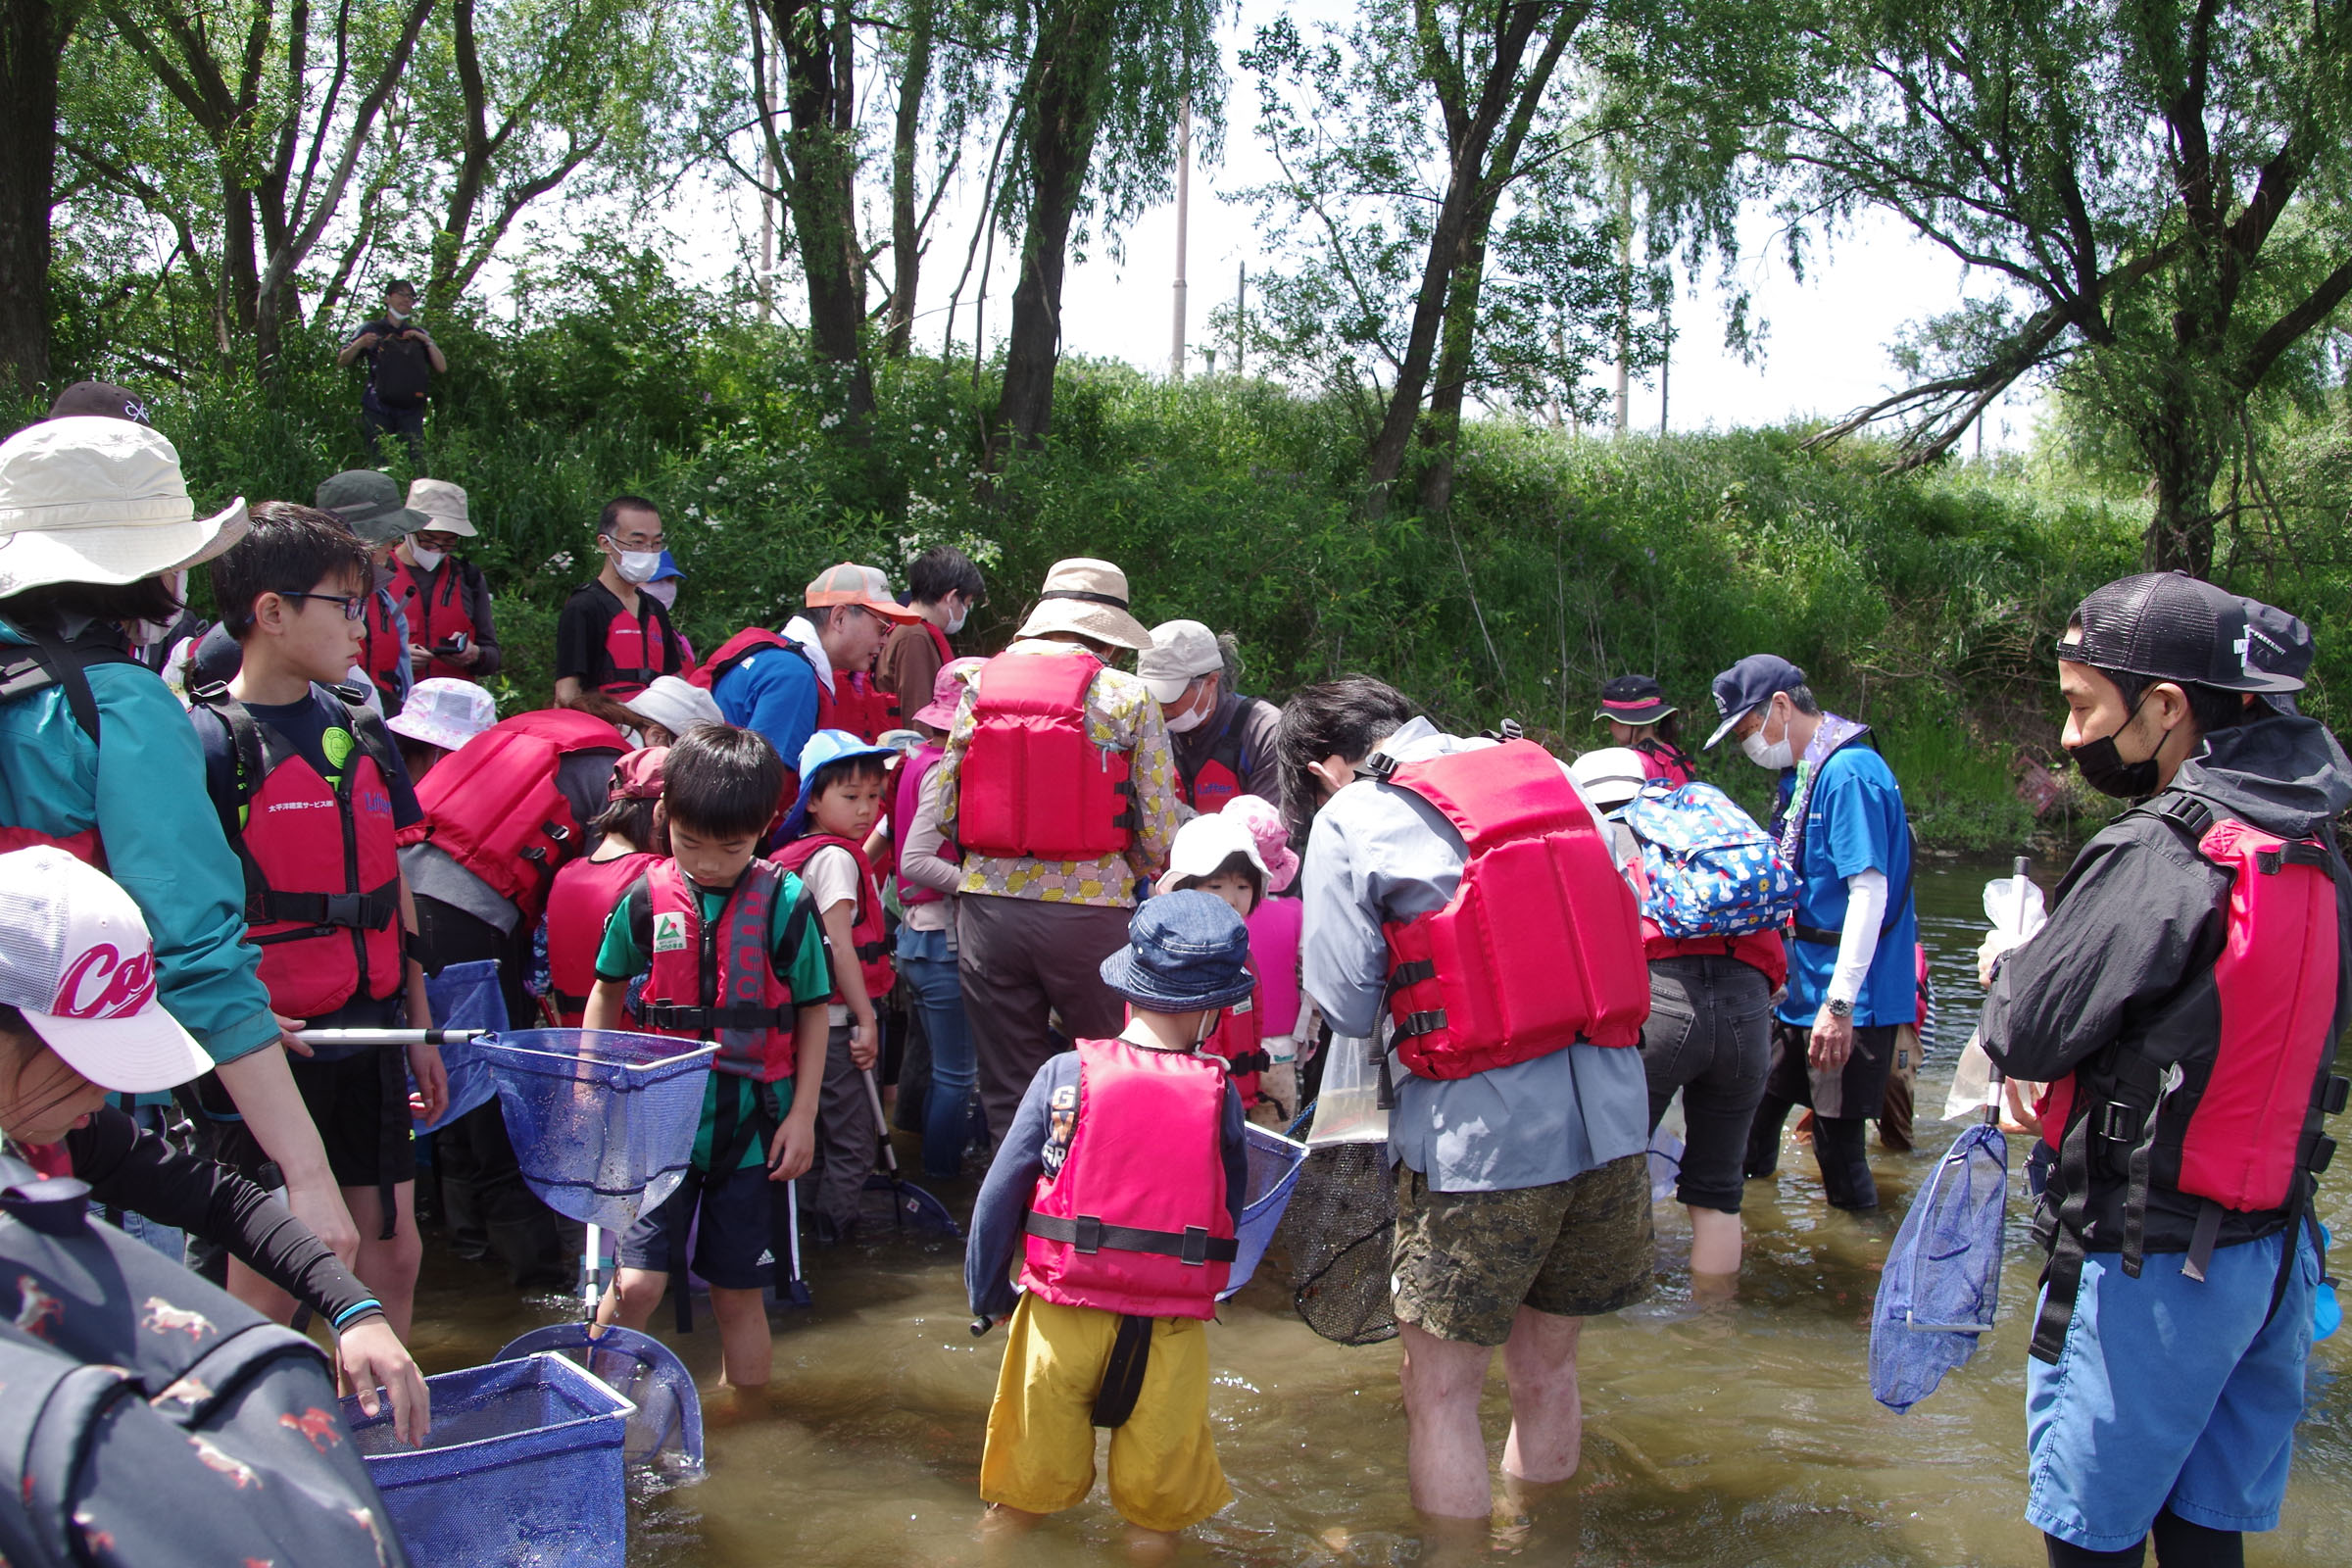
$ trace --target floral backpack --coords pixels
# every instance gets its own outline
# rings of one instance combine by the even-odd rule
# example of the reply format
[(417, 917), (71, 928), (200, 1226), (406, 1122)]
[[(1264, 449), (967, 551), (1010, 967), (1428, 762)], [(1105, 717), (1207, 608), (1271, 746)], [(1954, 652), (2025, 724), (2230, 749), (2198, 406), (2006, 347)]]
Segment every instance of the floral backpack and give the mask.
[(1640, 842), (1648, 889), (1642, 912), (1667, 938), (1732, 936), (1780, 928), (1791, 918), (1796, 897), (1796, 880), (1772, 837), (1719, 788), (1696, 781), (1674, 787), (1652, 783), (1617, 813)]

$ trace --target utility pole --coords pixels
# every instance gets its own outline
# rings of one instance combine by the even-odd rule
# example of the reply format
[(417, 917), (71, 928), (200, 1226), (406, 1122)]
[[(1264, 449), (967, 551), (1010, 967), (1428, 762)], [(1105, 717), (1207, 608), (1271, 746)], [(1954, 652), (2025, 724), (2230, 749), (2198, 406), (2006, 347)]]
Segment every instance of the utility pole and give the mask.
[(1235, 346), (1235, 372), (1237, 376), (1244, 373), (1246, 366), (1247, 277), (1247, 266), (1246, 261), (1239, 264), (1237, 286), (1236, 341)]
[(1181, 381), (1185, 375), (1185, 350), (1187, 300), (1186, 274), (1189, 203), (1190, 140), (1190, 105), (1188, 96), (1180, 113), (1176, 208), (1176, 232), (1171, 367), (1171, 378)]

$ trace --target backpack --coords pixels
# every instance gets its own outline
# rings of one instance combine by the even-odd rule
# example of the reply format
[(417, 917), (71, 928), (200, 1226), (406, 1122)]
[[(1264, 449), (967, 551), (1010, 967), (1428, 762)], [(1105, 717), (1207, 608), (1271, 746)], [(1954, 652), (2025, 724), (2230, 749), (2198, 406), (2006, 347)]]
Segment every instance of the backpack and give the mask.
[(44, 1179), (12, 1157), (0, 1155), (0, 1556), (16, 1568), (64, 1568), (80, 1563), (309, 1563), (404, 1568), (408, 1561), (341, 1416), (324, 1355), (306, 1339), (270, 1322), (155, 1251), (87, 1216), (87, 1185), (71, 1177)]
[(426, 348), (422, 343), (386, 336), (373, 352), (372, 383), (378, 399), (388, 407), (410, 408), (422, 405), (428, 394), (431, 369)]
[(415, 791), (425, 817), (399, 832), (401, 846), (429, 841), (517, 907), (526, 922), (536, 922), (557, 869), (585, 849), (585, 832), (556, 781), (563, 758), (576, 752), (621, 748), (619, 733), (603, 721), (569, 710), (547, 710), (516, 715), (487, 729), (432, 768)]
[(1676, 787), (1649, 785), (1622, 809), (1621, 818), (1640, 842), (1648, 888), (1642, 912), (1667, 938), (1739, 935), (1781, 928), (1792, 917), (1797, 891), (1796, 880), (1772, 837), (1719, 788), (1696, 781)]

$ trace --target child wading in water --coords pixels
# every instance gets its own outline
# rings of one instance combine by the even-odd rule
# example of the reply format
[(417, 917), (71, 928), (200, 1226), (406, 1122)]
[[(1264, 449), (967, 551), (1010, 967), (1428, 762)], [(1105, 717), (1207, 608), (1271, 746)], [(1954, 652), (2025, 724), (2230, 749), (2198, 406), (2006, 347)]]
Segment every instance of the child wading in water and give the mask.
[[(628, 980), (651, 972), (639, 1008), (644, 1030), (720, 1044), (707, 1087), (689, 1178), (672, 1198), (638, 1221), (620, 1241), (616, 1281), (599, 1308), (599, 1321), (643, 1329), (674, 1273), (685, 1267), (687, 1232), (700, 1215), (693, 1269), (710, 1284), (727, 1386), (755, 1394), (769, 1381), (773, 1351), (757, 1269), (770, 1240), (770, 1183), (792, 1180), (809, 1165), (826, 1053), (826, 999), (832, 984), (814, 912), (795, 876), (755, 854), (774, 823), (785, 770), (768, 743), (755, 733), (718, 724), (691, 729), (663, 759), (661, 810), (673, 852), (631, 885), (610, 917), (584, 1017), (587, 1029), (620, 1028)], [(737, 970), (746, 955), (757, 955), (755, 975)]]
[[(1204, 1324), (1228, 1279), (1248, 1175), (1243, 1110), (1221, 1061), (1199, 1049), (1222, 1010), (1249, 998), (1248, 934), (1239, 914), (1213, 894), (1190, 890), (1149, 900), (1132, 917), (1130, 946), (1101, 963), (1102, 980), (1132, 1004), (1133, 1017), (1117, 1040), (1084, 1040), (1039, 1068), (1009, 1127), (977, 1200), (966, 1256), (966, 1288), (976, 1315), (1012, 1318), (983, 1455), (980, 1489), (996, 1528), (1018, 1528), (1082, 1501), (1094, 1484), (1095, 1427), (1110, 1427), (1109, 1499), (1149, 1548), (1223, 1507), (1232, 1497), (1214, 1451), (1208, 1413), (1209, 1375)], [(1009, 1269), (1017, 1242), (1022, 1250), (1017, 1302)]]

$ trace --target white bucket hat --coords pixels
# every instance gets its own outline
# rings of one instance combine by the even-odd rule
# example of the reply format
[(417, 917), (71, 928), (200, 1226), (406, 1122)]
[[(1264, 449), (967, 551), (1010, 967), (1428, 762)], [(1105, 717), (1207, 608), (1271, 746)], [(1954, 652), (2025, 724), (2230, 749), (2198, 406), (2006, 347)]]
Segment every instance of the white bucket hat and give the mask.
[(644, 690), (622, 704), (628, 710), (679, 737), (699, 724), (718, 724), (726, 721), (710, 692), (672, 674), (657, 677)]
[(1261, 875), (1261, 887), (1270, 885), (1271, 874), (1253, 834), (1241, 818), (1218, 812), (1195, 817), (1181, 825), (1172, 842), (1168, 869), (1159, 886), (1165, 891), (1181, 880), (1198, 880), (1209, 877), (1235, 854), (1244, 855)]
[(1129, 584), (1123, 570), (1108, 562), (1086, 558), (1058, 561), (1048, 572), (1039, 601), (1015, 635), (1026, 638), (1066, 631), (1113, 646), (1142, 651), (1152, 646), (1152, 634), (1130, 612)]
[(459, 749), (497, 721), (495, 699), (486, 689), (471, 680), (450, 677), (435, 677), (418, 681), (410, 692), (399, 714), (385, 721), (388, 729), (407, 738), (452, 751)]
[(199, 518), (186, 488), (175, 448), (159, 430), (123, 419), (85, 416), (51, 419), (29, 426), (0, 443), (0, 597), (54, 583), (126, 584), (213, 560), (242, 538), (250, 524), (242, 497), (209, 518)]
[(477, 537), (477, 528), (470, 522), (467, 493), (457, 484), (443, 479), (417, 478), (413, 481), (407, 496), (407, 506), (413, 511), (424, 514), (429, 520), (419, 526), (418, 531), (439, 531), (466, 537)]
[(1630, 803), (1644, 788), (1650, 764), (1646, 756), (1631, 748), (1601, 748), (1582, 754), (1571, 765), (1570, 771), (1595, 806), (1605, 812)]

